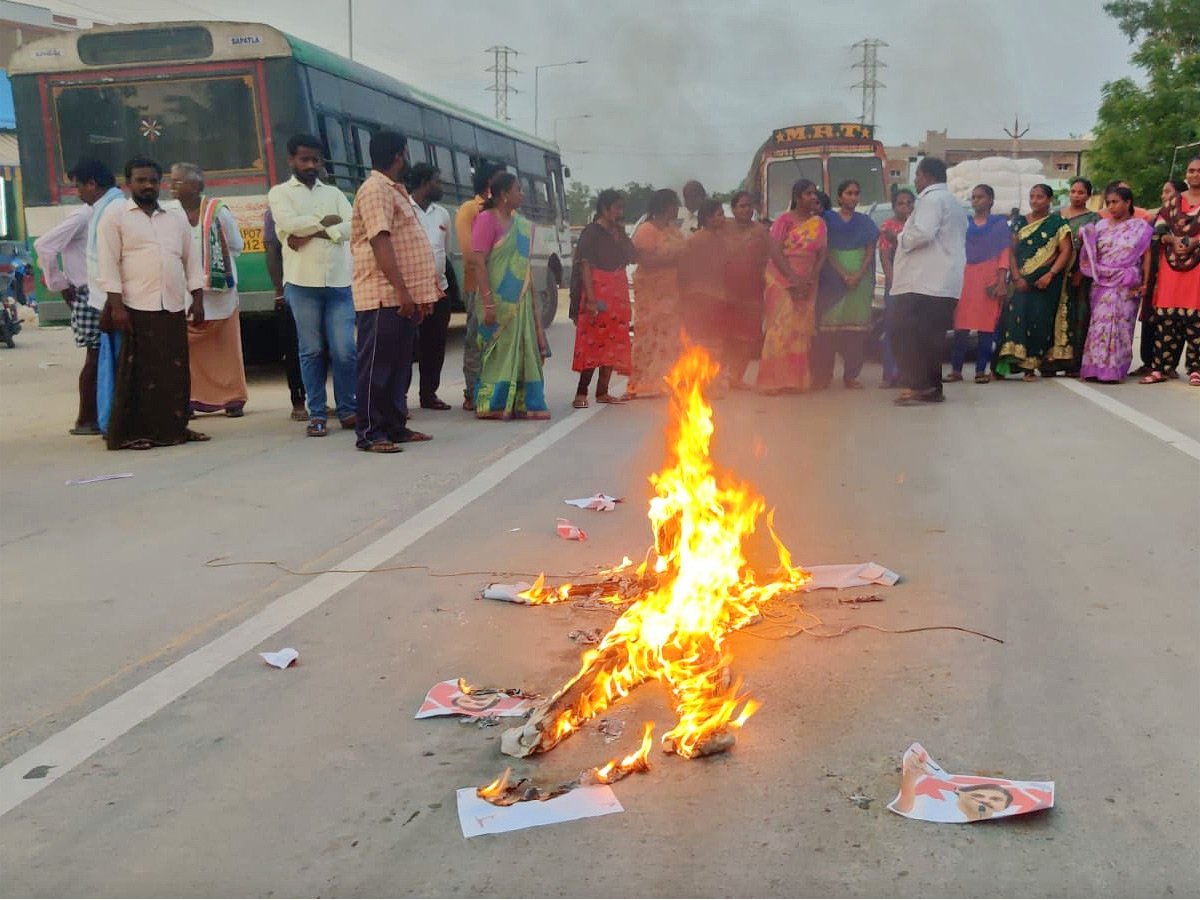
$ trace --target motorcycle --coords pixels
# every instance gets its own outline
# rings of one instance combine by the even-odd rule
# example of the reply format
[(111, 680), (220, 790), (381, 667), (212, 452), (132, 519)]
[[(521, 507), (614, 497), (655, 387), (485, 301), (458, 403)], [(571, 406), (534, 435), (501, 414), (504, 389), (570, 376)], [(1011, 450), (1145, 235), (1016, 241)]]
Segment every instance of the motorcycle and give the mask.
[(18, 301), (25, 303), (23, 287), (24, 270), (18, 266), (0, 303), (0, 340), (10, 349), (15, 347), (15, 335), (21, 331), (22, 326), (19, 318), (17, 306)]

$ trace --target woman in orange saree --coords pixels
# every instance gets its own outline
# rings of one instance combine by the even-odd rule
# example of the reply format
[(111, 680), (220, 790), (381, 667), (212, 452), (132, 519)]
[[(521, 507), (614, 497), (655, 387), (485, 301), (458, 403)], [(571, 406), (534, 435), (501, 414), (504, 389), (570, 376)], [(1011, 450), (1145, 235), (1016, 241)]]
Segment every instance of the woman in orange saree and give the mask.
[(800, 179), (793, 185), (791, 208), (777, 219), (770, 232), (782, 246), (783, 254), (789, 265), (789, 271), (782, 271), (773, 261), (768, 265), (764, 297), (765, 331), (756, 385), (759, 391), (770, 394), (804, 391), (809, 385), (809, 353), (812, 339), (816, 331), (816, 303), (817, 277), (824, 263), (827, 244), (826, 228), (819, 214), (820, 203), (816, 186), (807, 179)]
[(634, 310), (633, 321), (632, 374), (628, 383), (627, 396), (645, 398), (663, 395), (666, 390), (665, 378), (681, 354), (678, 265), (685, 248), (685, 239), (676, 222), (681, 202), (673, 190), (663, 188), (650, 197), (647, 220), (640, 224), (632, 237), (637, 253), (637, 266), (633, 275)]

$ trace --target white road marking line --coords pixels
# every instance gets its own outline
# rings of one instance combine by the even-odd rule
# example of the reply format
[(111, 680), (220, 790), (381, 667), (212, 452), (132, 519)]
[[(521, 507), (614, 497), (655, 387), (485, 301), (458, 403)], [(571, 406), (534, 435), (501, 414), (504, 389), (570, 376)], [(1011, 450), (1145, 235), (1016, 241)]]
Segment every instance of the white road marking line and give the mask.
[[(268, 604), (262, 611), (90, 713), (0, 768), (0, 816), (8, 813), (109, 744), (230, 663), (247, 654), (274, 635), (367, 574), (321, 574)], [(368, 545), (331, 568), (370, 570), (393, 558), (589, 420), (604, 407), (598, 405), (575, 412)], [(24, 775), (37, 766), (53, 766), (42, 779), (24, 779)]]
[(1119, 401), (1112, 398), (1096, 389), (1069, 378), (1054, 378), (1054, 382), (1082, 397), (1200, 462), (1200, 442)]

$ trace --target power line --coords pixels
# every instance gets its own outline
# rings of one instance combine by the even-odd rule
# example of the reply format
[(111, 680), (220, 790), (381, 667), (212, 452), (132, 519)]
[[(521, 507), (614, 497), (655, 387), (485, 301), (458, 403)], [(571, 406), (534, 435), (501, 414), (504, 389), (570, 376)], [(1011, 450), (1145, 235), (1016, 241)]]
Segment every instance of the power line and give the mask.
[(518, 74), (518, 70), (509, 65), (509, 56), (518, 56), (518, 51), (503, 45), (497, 45), (489, 48), (485, 51), (493, 54), (494, 62), (492, 66), (485, 70), (494, 74), (494, 81), (493, 86), (487, 89), (495, 94), (495, 109), (494, 116), (497, 120), (506, 121), (511, 121), (508, 111), (508, 96), (519, 91), (509, 85), (509, 76)]
[(880, 39), (863, 39), (851, 46), (856, 49), (862, 48), (863, 60), (851, 67), (863, 69), (863, 79), (852, 87), (862, 90), (862, 111), (859, 123), (873, 128), (876, 120), (876, 102), (878, 89), (886, 87), (878, 78), (878, 69), (887, 65), (878, 61), (878, 47), (888, 47), (888, 44)]

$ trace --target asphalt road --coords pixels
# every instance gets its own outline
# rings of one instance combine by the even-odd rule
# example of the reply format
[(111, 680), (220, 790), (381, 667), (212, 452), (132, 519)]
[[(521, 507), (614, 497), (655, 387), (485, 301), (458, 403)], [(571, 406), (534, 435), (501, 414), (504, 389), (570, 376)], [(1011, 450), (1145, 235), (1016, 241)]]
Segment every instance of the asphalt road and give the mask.
[[(454, 790), (491, 781), (503, 768), (498, 729), (411, 718), (428, 687), (447, 677), (551, 692), (577, 669), (579, 651), (566, 634), (607, 620), (569, 607), (533, 609), (475, 599), (488, 575), (433, 576), (423, 567), (357, 575), (292, 576), (269, 566), (206, 568), (207, 559), (274, 560), (298, 569), (428, 566), (435, 572), (573, 572), (645, 551), (648, 477), (664, 460), (665, 402), (573, 411), (569, 321), (551, 329), (550, 423), (479, 423), (458, 409), (413, 419), (436, 439), (391, 458), (355, 452), (349, 433), (314, 441), (287, 418), (287, 390), (276, 373), (254, 372), (246, 418), (204, 421), (211, 443), (139, 453), (106, 453), (98, 439), (69, 438), (78, 357), (65, 330), (26, 330), (0, 361), (0, 894), (8, 896), (400, 896), (1193, 895), (1200, 893), (1198, 664), (1200, 546), (1200, 391), (1182, 385), (1097, 387), (1048, 383), (949, 386), (945, 405), (898, 410), (879, 389), (778, 399), (736, 394), (718, 402), (714, 459), (765, 494), (783, 539), (803, 564), (878, 560), (904, 577), (882, 593), (886, 601), (854, 609), (829, 590), (806, 595), (804, 607), (832, 625), (961, 626), (1003, 638), (1003, 645), (953, 630), (894, 635), (859, 629), (839, 638), (735, 636), (735, 670), (762, 705), (729, 755), (691, 762), (653, 754), (654, 769), (616, 786), (624, 814), (464, 841), (455, 814)], [(912, 822), (885, 810), (898, 787), (900, 755), (916, 739), (949, 771), (1057, 782), (1057, 807), (1049, 813), (971, 826)], [(625, 702), (626, 737), (610, 745), (591, 727), (516, 771), (551, 785), (633, 746), (641, 720), (670, 721), (662, 691), (648, 685)], [(628, 498), (614, 513), (575, 512), (561, 501), (602, 490)], [(283, 672), (264, 666), (256, 651), (297, 647), (300, 665)], [(586, 544), (559, 540), (553, 522), (568, 513), (590, 533)], [(448, 358), (443, 398), (455, 403), (461, 389), (456, 344)], [(68, 488), (65, 480), (124, 471), (134, 478)]]

